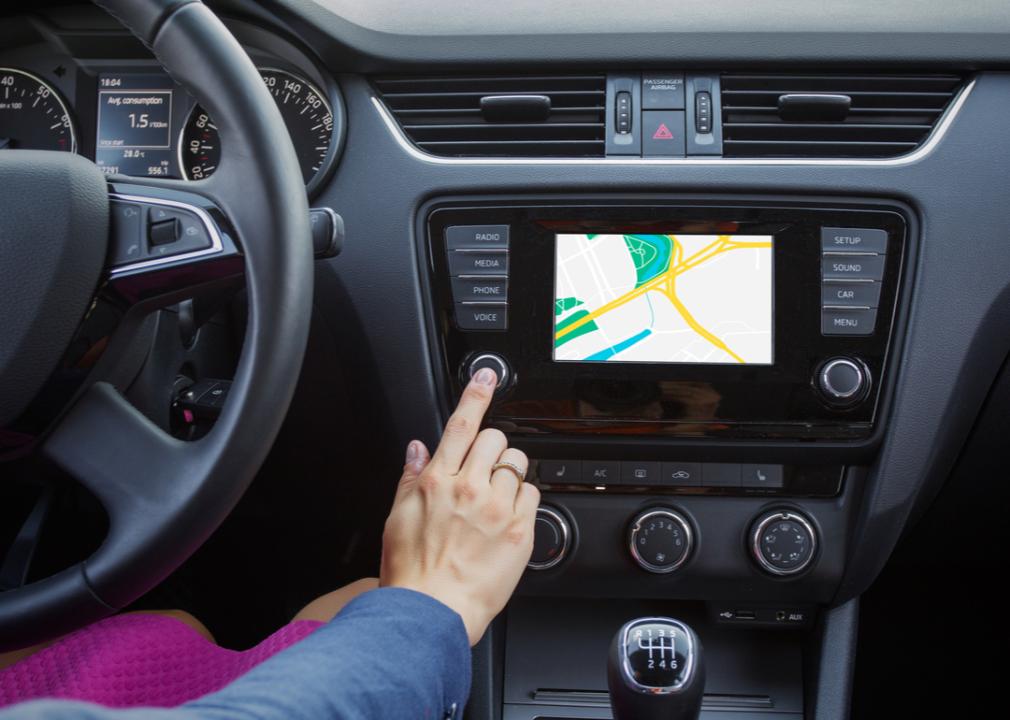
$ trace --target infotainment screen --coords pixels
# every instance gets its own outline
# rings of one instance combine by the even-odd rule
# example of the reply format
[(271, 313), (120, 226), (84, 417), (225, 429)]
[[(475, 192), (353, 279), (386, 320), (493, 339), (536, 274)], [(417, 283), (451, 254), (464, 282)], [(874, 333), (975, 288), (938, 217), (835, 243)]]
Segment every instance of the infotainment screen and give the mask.
[(560, 362), (614, 362), (772, 365), (773, 361), (773, 236), (767, 235), (623, 234), (556, 234), (553, 359)]

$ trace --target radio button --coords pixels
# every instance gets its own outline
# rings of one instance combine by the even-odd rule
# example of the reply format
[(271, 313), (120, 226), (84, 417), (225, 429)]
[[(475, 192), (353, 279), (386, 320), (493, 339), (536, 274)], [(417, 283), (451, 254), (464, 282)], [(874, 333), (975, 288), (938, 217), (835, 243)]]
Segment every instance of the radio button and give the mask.
[(878, 307), (881, 288), (880, 282), (835, 282), (825, 281), (822, 285), (822, 306), (829, 306), (864, 307), (873, 308)]
[(621, 464), (621, 483), (624, 485), (655, 485), (659, 483), (660, 465), (658, 462), (639, 462), (623, 461)]
[(839, 252), (886, 253), (888, 236), (886, 231), (879, 229), (823, 227), (821, 231), (821, 238), (822, 252)]
[(848, 278), (878, 280), (882, 280), (885, 259), (884, 255), (839, 255), (827, 254), (822, 257), (822, 278), (827, 279), (844, 279)]
[(507, 307), (504, 303), (496, 305), (469, 304), (457, 303), (455, 307), (455, 317), (457, 325), (461, 330), (492, 331), (502, 331), (507, 329)]
[(595, 485), (614, 485), (620, 483), (620, 463), (616, 461), (583, 461), (582, 466), (582, 474), (584, 483)]
[(540, 460), (538, 464), (538, 478), (542, 484), (582, 484), (582, 462), (577, 460)]
[(874, 334), (877, 309), (854, 309), (848, 310), (822, 309), (822, 335), (830, 336), (835, 335), (843, 335), (864, 336)]
[(680, 462), (662, 462), (659, 484), (664, 486), (681, 487), (694, 487), (702, 485), (702, 471), (700, 463)]
[(702, 484), (707, 487), (741, 487), (741, 465), (733, 463), (707, 463), (703, 465)]
[(509, 246), (509, 225), (475, 225), (473, 226), (450, 226), (445, 231), (447, 249), (451, 251), (463, 249), (498, 249), (507, 250)]
[(508, 282), (506, 278), (459, 277), (451, 278), (453, 299), (457, 302), (507, 301), (507, 292)]
[(451, 251), (449, 255), (449, 267), (451, 276), (470, 275), (506, 275), (508, 270), (508, 252), (485, 252)]
[(772, 464), (743, 464), (741, 471), (742, 486), (748, 488), (760, 488), (781, 489), (784, 485), (783, 466)]

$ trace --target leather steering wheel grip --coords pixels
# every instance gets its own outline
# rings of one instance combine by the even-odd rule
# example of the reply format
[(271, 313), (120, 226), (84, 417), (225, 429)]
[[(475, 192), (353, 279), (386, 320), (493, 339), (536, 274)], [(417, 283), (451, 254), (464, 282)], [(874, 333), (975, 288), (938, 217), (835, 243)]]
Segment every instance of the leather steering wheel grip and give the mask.
[(206, 180), (186, 184), (187, 189), (209, 196), (228, 217), (243, 251), (249, 315), (245, 339), (229, 398), (213, 430), (200, 440), (187, 443), (172, 438), (148, 421), (108, 384), (99, 382), (88, 389), (49, 436), (44, 451), (73, 474), (75, 464), (85, 464), (99, 482), (89, 485), (109, 513), (109, 533), (94, 556), (51, 577), (0, 594), (0, 649), (25, 645), (62, 634), (122, 608), (158, 584), (195, 551), (229, 514), (259, 469), (283, 421), (295, 389), (307, 343), (313, 288), (313, 262), (307, 199), (298, 162), (279, 111), (250, 58), (217, 17), (199, 0), (94, 0), (148, 45), (170, 75), (213, 115), (221, 135), (222, 157), (218, 171)]

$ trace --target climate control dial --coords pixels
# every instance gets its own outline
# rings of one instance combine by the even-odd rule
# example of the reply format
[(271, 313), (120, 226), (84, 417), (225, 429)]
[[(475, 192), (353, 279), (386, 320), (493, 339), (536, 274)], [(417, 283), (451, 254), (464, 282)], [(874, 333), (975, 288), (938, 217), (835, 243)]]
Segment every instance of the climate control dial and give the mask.
[(754, 559), (763, 570), (776, 576), (789, 576), (799, 574), (809, 567), (815, 557), (818, 543), (817, 534), (811, 521), (801, 513), (793, 510), (776, 510), (765, 513), (755, 521), (751, 534), (751, 552)]
[(693, 548), (693, 532), (690, 524), (680, 513), (668, 508), (652, 508), (644, 511), (635, 517), (630, 526), (628, 539), (631, 556), (639, 566), (650, 572), (661, 574), (670, 573), (682, 567), (689, 557)]

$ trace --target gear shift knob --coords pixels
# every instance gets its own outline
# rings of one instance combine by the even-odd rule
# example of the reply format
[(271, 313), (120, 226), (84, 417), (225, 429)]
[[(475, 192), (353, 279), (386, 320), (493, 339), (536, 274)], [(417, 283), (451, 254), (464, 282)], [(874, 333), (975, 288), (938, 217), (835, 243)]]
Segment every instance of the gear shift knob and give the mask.
[(629, 621), (618, 631), (610, 648), (607, 677), (614, 720), (695, 720), (699, 717), (704, 688), (705, 674), (701, 646), (695, 633), (685, 623), (666, 617), (647, 617)]

